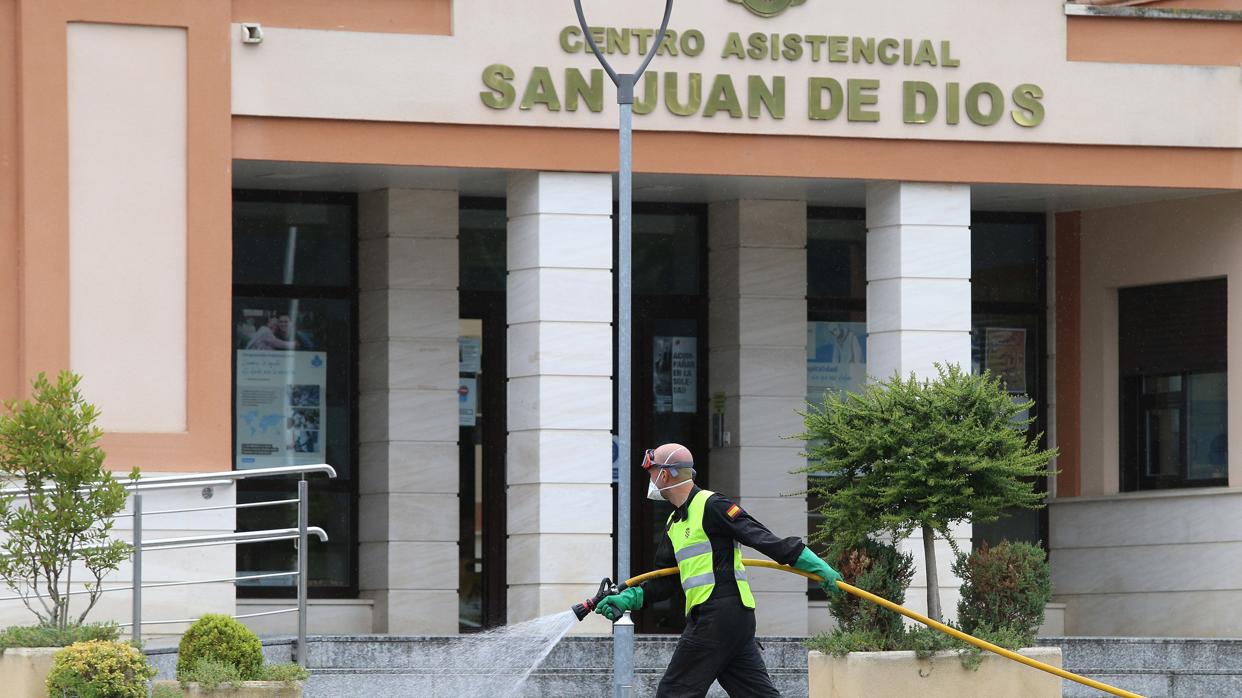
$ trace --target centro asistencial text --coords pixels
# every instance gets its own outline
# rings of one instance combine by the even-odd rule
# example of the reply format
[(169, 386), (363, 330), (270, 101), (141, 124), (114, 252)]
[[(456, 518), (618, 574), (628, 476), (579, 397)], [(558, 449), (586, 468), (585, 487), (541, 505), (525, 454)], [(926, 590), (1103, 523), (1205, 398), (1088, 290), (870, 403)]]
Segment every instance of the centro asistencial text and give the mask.
[[(718, 49), (725, 63), (737, 62), (740, 67), (780, 61), (940, 68), (950, 70), (961, 66), (950, 41), (808, 34), (729, 32)], [(680, 117), (786, 118), (788, 84), (785, 76), (687, 73), (648, 71), (635, 89), (634, 114), (649, 114), (661, 107)], [(945, 123), (953, 126), (965, 121), (990, 127), (1008, 116), (1017, 126), (1036, 127), (1044, 120), (1043, 89), (1029, 82), (1006, 88), (991, 82), (965, 84), (955, 81), (904, 80), (901, 84), (902, 120), (909, 124)], [(593, 112), (603, 111), (605, 77), (601, 69), (585, 71), (569, 66), (557, 77), (548, 67), (536, 66), (520, 77), (511, 66), (494, 62), (482, 71), (481, 102), (489, 108), (575, 112), (583, 107)], [(850, 78), (842, 80), (827, 75), (807, 77), (807, 118), (813, 121), (879, 122), (881, 80), (877, 78)], [(602, 52), (614, 54), (644, 56), (655, 39), (656, 29), (592, 27), (590, 32)], [(696, 58), (712, 48), (702, 32), (692, 29), (679, 32), (669, 29), (656, 56)], [(564, 26), (558, 35), (560, 50), (571, 55), (591, 51), (578, 25)]]

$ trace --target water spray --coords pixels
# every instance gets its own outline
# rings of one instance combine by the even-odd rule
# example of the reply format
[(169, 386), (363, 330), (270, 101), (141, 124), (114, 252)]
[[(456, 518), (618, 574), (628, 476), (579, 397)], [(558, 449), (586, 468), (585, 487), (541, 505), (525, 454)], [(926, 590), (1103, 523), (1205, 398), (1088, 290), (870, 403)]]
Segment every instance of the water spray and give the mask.
[[(842, 581), (836, 581), (837, 586), (844, 591), (874, 603), (976, 647), (1074, 682), (1123, 698), (1144, 698), (1141, 695), (1111, 686), (1038, 661), (975, 637)], [(580, 622), (607, 596), (619, 593), (625, 589), (650, 579), (679, 574), (678, 568), (671, 567), (654, 570), (631, 578), (619, 584), (613, 584), (609, 578), (604, 578), (596, 595), (573, 607), (573, 611)], [(743, 559), (742, 564), (746, 567), (764, 567), (798, 575), (822, 583), (822, 577), (792, 567), (767, 560)]]

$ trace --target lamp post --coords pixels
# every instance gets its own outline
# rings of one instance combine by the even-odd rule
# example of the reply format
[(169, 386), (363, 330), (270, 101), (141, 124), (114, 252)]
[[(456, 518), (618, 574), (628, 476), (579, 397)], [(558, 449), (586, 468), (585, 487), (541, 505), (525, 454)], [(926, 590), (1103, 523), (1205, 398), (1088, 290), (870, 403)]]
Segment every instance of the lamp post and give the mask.
[[(618, 73), (607, 61), (593, 37), (584, 15), (581, 0), (574, 0), (575, 10), (585, 39), (595, 56), (617, 88), (617, 101), (620, 113), (619, 134), (618, 216), (618, 255), (617, 264), (618, 286), (617, 377), (618, 470), (617, 513), (617, 580), (630, 578), (630, 541), (631, 377), (631, 278), (632, 160), (632, 110), (634, 87), (654, 57), (663, 41), (671, 13), (673, 0), (666, 0), (661, 26), (649, 51), (636, 71), (632, 73)], [(633, 688), (633, 667), (634, 629), (628, 614), (614, 626), (614, 695), (618, 698), (628, 698)]]

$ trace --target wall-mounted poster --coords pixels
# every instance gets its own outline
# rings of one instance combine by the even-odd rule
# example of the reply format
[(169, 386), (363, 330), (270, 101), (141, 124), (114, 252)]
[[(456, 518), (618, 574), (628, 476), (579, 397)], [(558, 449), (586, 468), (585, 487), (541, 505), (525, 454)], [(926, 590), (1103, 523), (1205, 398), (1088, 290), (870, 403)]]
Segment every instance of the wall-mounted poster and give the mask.
[(244, 469), (321, 463), (325, 461), (323, 431), (326, 401), (327, 353), (312, 351), (244, 350), (237, 350), (236, 389), (236, 461), (238, 469)]
[(1018, 328), (994, 328), (990, 327), (985, 330), (985, 360), (984, 368), (1002, 381), (1009, 392), (1022, 393), (1027, 392), (1026, 369), (1026, 330)]
[(656, 413), (695, 413), (697, 409), (697, 337), (680, 337), (658, 336), (653, 339), (653, 389)]
[(839, 394), (849, 391), (856, 392), (864, 386), (866, 381), (866, 351), (867, 345), (866, 322), (808, 322), (807, 354), (807, 401), (816, 404), (822, 402), (825, 392), (832, 391)]
[(235, 316), (236, 380), (235, 411), (236, 468), (243, 469), (321, 463), (325, 461), (325, 435), (327, 400), (327, 352), (321, 349), (326, 335), (325, 319), (321, 312), (303, 308), (303, 303), (296, 299), (265, 307), (240, 307)]

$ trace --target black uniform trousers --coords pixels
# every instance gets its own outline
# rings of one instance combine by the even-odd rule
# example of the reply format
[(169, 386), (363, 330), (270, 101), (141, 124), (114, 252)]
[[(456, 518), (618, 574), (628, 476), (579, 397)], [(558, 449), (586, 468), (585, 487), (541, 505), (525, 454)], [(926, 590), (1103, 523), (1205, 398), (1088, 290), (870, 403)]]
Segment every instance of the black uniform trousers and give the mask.
[(755, 615), (753, 610), (744, 606), (737, 595), (721, 597), (714, 596), (692, 609), (670, 663), (658, 687), (657, 698), (702, 698), (716, 679), (731, 698), (767, 698), (780, 696), (767, 673), (755, 636)]

